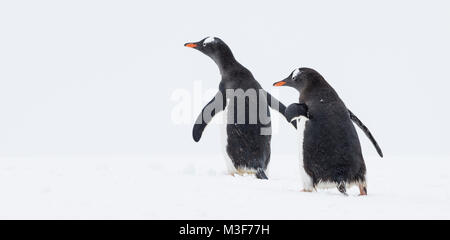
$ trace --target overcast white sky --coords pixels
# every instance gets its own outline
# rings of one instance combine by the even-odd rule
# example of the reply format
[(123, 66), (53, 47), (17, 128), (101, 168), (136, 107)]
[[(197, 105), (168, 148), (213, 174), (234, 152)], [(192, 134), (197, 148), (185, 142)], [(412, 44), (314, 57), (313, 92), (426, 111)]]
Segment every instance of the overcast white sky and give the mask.
[[(193, 91), (196, 81), (201, 83), (204, 89), (216, 89), (220, 80), (218, 69), (210, 59), (196, 51), (183, 47), (183, 42), (199, 40), (209, 35), (221, 37), (230, 46), (238, 60), (251, 71), (266, 90), (279, 93), (279, 98), (288, 105), (299, 97), (293, 89), (272, 87), (272, 83), (285, 77), (296, 67), (312, 67), (319, 71), (337, 91), (346, 104), (372, 131), (386, 155), (448, 155), (450, 151), (448, 140), (450, 116), (448, 108), (449, 99), (450, 61), (450, 4), (444, 1), (292, 1), (188, 1), (4, 1), (0, 2), (0, 155), (29, 154), (208, 154), (220, 151), (219, 126), (212, 126), (207, 128), (200, 143), (195, 143), (191, 136), (192, 124), (175, 124), (171, 119), (171, 112), (178, 102), (171, 100), (172, 93), (178, 89)], [(290, 126), (281, 121), (279, 132), (273, 136), (272, 152), (297, 153), (296, 134)], [(376, 155), (375, 151), (365, 137), (359, 132), (365, 155)], [(201, 108), (202, 104), (192, 103), (192, 107)]]

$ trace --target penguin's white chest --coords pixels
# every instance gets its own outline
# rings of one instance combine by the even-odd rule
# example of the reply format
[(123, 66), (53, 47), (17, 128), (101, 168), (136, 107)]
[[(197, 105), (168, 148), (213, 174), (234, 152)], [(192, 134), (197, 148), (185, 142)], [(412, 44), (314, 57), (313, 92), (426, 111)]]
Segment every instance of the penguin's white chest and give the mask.
[(299, 164), (301, 177), (303, 184), (303, 189), (309, 191), (313, 190), (313, 183), (312, 179), (306, 172), (304, 168), (303, 156), (303, 152), (304, 146), (303, 148), (304, 140), (304, 134), (306, 123), (309, 119), (304, 116), (300, 116), (294, 119), (297, 121), (297, 131), (299, 142)]
[(306, 123), (309, 119), (308, 118), (303, 116), (300, 116), (294, 119), (297, 121), (297, 131), (299, 142), (299, 159), (302, 167), (303, 165), (303, 150), (304, 134)]

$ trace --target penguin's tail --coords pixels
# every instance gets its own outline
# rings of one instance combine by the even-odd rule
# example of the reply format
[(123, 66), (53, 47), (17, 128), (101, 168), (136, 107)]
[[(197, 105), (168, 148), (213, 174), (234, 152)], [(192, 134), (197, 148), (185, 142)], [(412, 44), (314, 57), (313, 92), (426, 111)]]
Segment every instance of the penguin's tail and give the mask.
[(257, 179), (258, 178), (259, 179), (263, 179), (267, 180), (268, 179), (267, 175), (266, 175), (264, 170), (262, 168), (258, 168), (255, 175)]

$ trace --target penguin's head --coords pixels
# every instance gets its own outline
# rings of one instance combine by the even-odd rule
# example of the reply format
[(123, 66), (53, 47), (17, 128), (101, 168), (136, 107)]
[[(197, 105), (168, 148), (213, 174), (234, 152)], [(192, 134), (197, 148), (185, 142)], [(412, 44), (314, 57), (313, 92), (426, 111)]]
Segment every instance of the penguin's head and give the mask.
[(232, 54), (230, 49), (220, 38), (216, 37), (207, 37), (197, 42), (193, 42), (185, 43), (184, 46), (187, 47), (193, 48), (201, 52), (210, 57), (214, 60), (216, 61), (224, 57), (232, 57)]
[(273, 86), (287, 86), (292, 87), (300, 91), (306, 87), (308, 85), (310, 85), (316, 81), (320, 78), (321, 78), (320, 74), (316, 71), (312, 69), (308, 68), (297, 68), (286, 78), (273, 84)]

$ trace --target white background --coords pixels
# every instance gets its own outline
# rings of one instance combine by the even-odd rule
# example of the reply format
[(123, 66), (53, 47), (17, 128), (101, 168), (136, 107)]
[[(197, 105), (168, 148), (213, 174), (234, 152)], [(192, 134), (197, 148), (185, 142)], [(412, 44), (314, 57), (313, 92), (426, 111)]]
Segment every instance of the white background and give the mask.
[[(286, 104), (294, 102), (299, 96), (294, 89), (272, 87), (273, 82), (283, 79), (296, 67), (311, 67), (319, 71), (336, 90), (346, 104), (370, 129), (384, 151), (385, 158), (380, 160), (370, 143), (359, 130), (364, 154), (378, 172), (392, 171), (391, 179), (379, 180), (399, 192), (406, 186), (396, 186), (397, 181), (415, 182), (407, 177), (424, 178), (420, 191), (434, 186), (443, 191), (442, 200), (449, 200), (449, 150), (447, 138), (450, 132), (448, 102), (450, 47), (450, 5), (444, 1), (194, 1), (1, 1), (0, 6), (0, 158), (0, 174), (4, 194), (11, 193), (9, 200), (12, 204), (22, 198), (34, 198), (46, 193), (52, 193), (34, 204), (43, 212), (17, 211), (22, 205), (0, 216), (4, 218), (163, 218), (167, 217), (194, 218), (281, 218), (286, 215), (224, 215), (208, 212), (202, 215), (197, 211), (166, 215), (149, 212), (139, 215), (108, 209), (94, 214), (76, 198), (70, 209), (62, 191), (66, 186), (51, 186), (55, 182), (73, 182), (77, 186), (87, 186), (103, 179), (96, 170), (109, 169), (114, 161), (118, 176), (133, 175), (133, 160), (158, 173), (158, 168), (149, 168), (162, 162), (172, 168), (198, 167), (203, 162), (195, 160), (211, 156), (213, 164), (205, 168), (219, 173), (225, 168), (217, 154), (221, 151), (219, 126), (213, 125), (207, 128), (200, 142), (196, 144), (191, 138), (192, 123), (176, 124), (170, 115), (178, 102), (170, 98), (177, 89), (193, 92), (195, 82), (200, 82), (204, 90), (217, 88), (220, 78), (218, 70), (213, 61), (197, 51), (183, 47), (184, 42), (199, 40), (207, 36), (218, 36), (230, 46), (238, 60), (251, 71), (262, 86)], [(297, 135), (288, 124), (279, 120), (279, 127), (272, 139), (272, 165), (296, 170)], [(193, 119), (210, 95), (206, 94), (201, 104), (189, 99)], [(84, 170), (92, 168), (87, 182), (76, 182)], [(76, 196), (87, 201), (95, 201), (80, 187)], [(53, 214), (44, 206), (57, 206), (60, 214)], [(433, 218), (437, 216), (425, 211), (423, 215), (408, 216)], [(383, 187), (379, 186), (377, 193), (389, 198)], [(148, 178), (138, 183), (150, 189)], [(401, 212), (392, 217), (401, 218), (409, 217)], [(108, 199), (112, 191), (98, 197)], [(323, 218), (345, 216), (323, 214)], [(286, 216), (290, 218), (303, 218), (299, 214)], [(440, 217), (449, 217), (450, 213), (444, 211)], [(376, 174), (371, 183), (377, 187)], [(288, 182), (294, 186), (300, 187), (299, 182)], [(197, 171), (187, 172), (195, 178)], [(291, 165), (278, 159), (289, 159)], [(146, 170), (135, 170), (146, 176)], [(71, 171), (79, 167), (79, 175)], [(122, 168), (130, 168), (126, 175)], [(115, 156), (113, 161), (104, 156)], [(381, 219), (389, 215), (376, 215)], [(436, 168), (443, 174), (436, 175)], [(409, 186), (414, 193), (417, 188)]]

